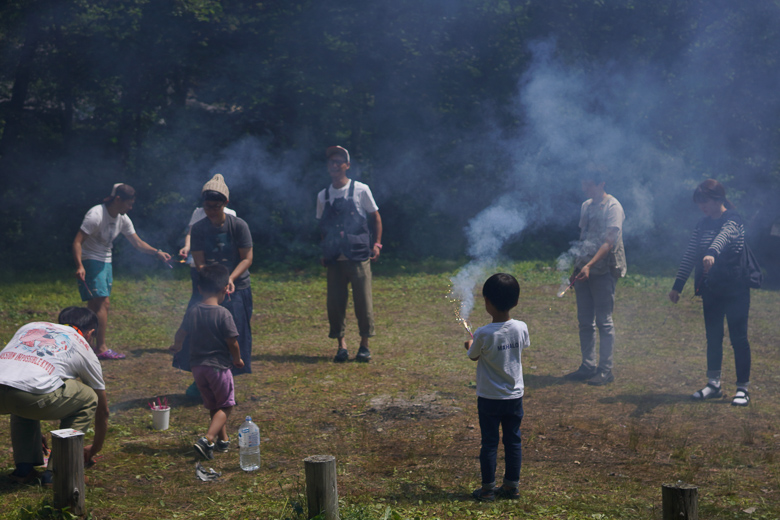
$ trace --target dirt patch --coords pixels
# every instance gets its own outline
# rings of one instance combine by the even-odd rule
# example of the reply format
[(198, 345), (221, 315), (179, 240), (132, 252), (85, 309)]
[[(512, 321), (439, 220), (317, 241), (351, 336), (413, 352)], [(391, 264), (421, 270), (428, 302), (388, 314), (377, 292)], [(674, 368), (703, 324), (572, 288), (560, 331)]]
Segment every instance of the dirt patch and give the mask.
[(431, 392), (408, 397), (398, 396), (393, 397), (387, 394), (378, 395), (369, 401), (370, 407), (365, 411), (365, 415), (376, 415), (385, 420), (406, 420), (429, 419), (440, 419), (461, 412), (461, 408), (452, 405), (452, 400), (442, 397), (436, 392)]

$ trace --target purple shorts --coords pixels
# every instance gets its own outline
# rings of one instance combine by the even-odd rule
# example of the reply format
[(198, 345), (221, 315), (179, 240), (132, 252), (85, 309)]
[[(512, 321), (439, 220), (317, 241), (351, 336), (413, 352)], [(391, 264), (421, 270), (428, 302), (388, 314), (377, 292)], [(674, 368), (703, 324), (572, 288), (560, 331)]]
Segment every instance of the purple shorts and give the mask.
[(192, 366), (191, 370), (198, 388), (200, 390), (203, 401), (204, 407), (211, 411), (231, 407), (235, 405), (234, 384), (232, 373), (229, 369), (220, 369), (208, 366)]

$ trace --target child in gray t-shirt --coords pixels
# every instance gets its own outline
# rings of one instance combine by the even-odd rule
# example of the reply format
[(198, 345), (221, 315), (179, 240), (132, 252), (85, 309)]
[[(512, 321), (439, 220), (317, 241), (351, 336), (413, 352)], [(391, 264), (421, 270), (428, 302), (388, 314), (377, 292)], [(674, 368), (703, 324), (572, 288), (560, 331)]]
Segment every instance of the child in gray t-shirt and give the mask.
[(224, 300), (227, 290), (229, 273), (227, 268), (219, 264), (203, 266), (199, 273), (198, 288), (203, 298), (201, 302), (189, 308), (170, 348), (171, 352), (179, 352), (186, 337), (190, 339), (190, 364), (194, 378), (202, 397), (204, 405), (210, 412), (211, 421), (207, 433), (194, 444), (196, 451), (206, 459), (212, 459), (214, 449), (225, 453), (229, 448), (229, 441), (226, 424), (235, 402), (234, 382), (230, 368), (234, 366), (240, 368), (245, 366), (240, 354), (238, 339), (239, 334), (232, 316), (228, 310), (218, 305)]
[[(487, 312), (494, 319), (491, 323), (476, 330), (473, 339), (465, 343), (469, 358), (477, 362), (477, 388), (479, 420), (482, 438), (480, 456), (482, 487), (474, 491), (472, 496), (479, 501), (494, 501), (496, 496), (514, 499), (519, 497), (519, 479), (522, 457), (520, 427), (523, 415), (522, 399), (524, 391), (521, 357), (521, 352), (530, 345), (528, 330), (524, 322), (510, 319), (508, 311), (517, 305), (519, 297), (519, 285), (513, 275), (498, 273), (490, 277), (483, 286), (483, 295)], [(495, 488), (496, 459), (499, 440), (499, 426), (503, 432), (506, 465), (503, 486)]]

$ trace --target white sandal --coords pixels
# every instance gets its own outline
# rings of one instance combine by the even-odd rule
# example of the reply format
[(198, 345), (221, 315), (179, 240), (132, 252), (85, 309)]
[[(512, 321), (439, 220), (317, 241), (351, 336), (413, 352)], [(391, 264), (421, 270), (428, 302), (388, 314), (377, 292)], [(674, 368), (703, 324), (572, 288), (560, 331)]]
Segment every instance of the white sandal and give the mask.
[(731, 406), (749, 406), (750, 399), (748, 391), (744, 389), (737, 389), (732, 401)]

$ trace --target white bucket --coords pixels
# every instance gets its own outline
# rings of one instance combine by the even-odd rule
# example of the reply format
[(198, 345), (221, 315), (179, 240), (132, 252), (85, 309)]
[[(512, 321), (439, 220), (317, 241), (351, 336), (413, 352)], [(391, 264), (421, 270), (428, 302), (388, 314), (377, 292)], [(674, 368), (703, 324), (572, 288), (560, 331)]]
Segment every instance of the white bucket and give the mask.
[(167, 430), (169, 426), (170, 411), (170, 407), (164, 407), (152, 409), (153, 417), (153, 428), (156, 430)]

